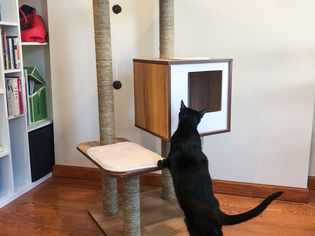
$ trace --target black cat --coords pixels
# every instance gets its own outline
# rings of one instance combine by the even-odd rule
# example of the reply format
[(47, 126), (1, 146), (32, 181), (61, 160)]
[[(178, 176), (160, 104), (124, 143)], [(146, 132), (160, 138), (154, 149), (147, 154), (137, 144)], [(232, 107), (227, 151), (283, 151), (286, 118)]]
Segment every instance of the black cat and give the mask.
[(182, 100), (179, 115), (179, 123), (177, 129), (171, 138), (171, 143), (170, 152), (167, 158), (158, 162), (158, 166), (162, 168), (168, 168), (171, 173), (177, 199), (179, 204), (185, 215), (185, 221), (189, 232), (191, 236), (219, 236), (223, 235), (222, 228), (223, 225), (234, 225), (248, 220), (260, 214), (271, 202), (282, 194), (282, 192), (277, 192), (267, 197), (263, 202), (253, 209), (244, 213), (236, 215), (228, 215), (220, 210), (219, 203), (215, 197), (213, 192), (212, 183), (208, 168), (208, 159), (202, 151), (200, 136), (197, 130), (197, 127), (206, 111), (204, 110), (198, 112), (192, 109), (186, 107)]

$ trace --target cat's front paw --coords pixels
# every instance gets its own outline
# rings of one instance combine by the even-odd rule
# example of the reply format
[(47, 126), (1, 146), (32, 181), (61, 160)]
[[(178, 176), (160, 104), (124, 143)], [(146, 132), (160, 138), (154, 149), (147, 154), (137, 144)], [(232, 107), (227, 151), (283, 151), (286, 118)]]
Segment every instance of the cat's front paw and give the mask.
[(166, 159), (161, 159), (163, 160), (159, 160), (157, 163), (157, 166), (160, 168), (164, 168), (165, 167), (165, 163)]

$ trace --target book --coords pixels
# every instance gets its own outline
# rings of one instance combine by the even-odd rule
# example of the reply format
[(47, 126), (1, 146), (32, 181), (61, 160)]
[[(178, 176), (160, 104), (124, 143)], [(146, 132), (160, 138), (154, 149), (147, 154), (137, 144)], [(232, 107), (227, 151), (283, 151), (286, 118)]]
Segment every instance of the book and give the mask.
[(13, 49), (12, 44), (12, 38), (11, 38), (7, 36), (6, 41), (7, 41), (7, 45), (8, 61), (8, 69), (12, 69), (14, 68), (13, 63), (13, 57), (12, 53)]
[(9, 118), (10, 118), (24, 114), (25, 108), (24, 110), (23, 93), (23, 87), (21, 78), (17, 77), (13, 77), (7, 76), (6, 79), (6, 86), (7, 100), (8, 114)]
[(12, 80), (13, 97), (13, 116), (17, 116), (20, 115), (20, 108), (19, 103), (18, 86), (18, 82), (17, 78), (13, 79)]
[(18, 69), (20, 68), (20, 48), (18, 42), (18, 37), (16, 37), (18, 36), (14, 37), (14, 46), (15, 62), (15, 68)]
[(11, 60), (12, 58), (11, 65), (11, 69), (15, 69), (16, 67), (15, 48), (14, 41), (14, 37), (9, 37), (9, 40), (11, 44)]
[(2, 30), (1, 33), (2, 46), (3, 52), (3, 53), (4, 69), (8, 69), (6, 67), (6, 32)]
[(14, 105), (13, 100), (14, 100), (13, 97), (13, 92), (12, 81), (10, 79), (6, 79), (6, 91), (7, 101), (7, 105), (8, 117), (10, 118), (14, 116), (13, 107), (13, 103)]
[(14, 69), (19, 69), (20, 67), (20, 60), (21, 62), (20, 52), (19, 41), (17, 36), (7, 36), (7, 34), (5, 31), (1, 31), (2, 44), (3, 56), (4, 64), (4, 68), (5, 70)]
[(19, 78), (17, 78), (17, 82), (18, 94), (18, 100), (19, 110), (19, 114), (23, 114), (24, 113), (23, 104), (22, 86), (21, 79)]
[(19, 69), (20, 67), (20, 54), (18, 41), (18, 37), (16, 36), (8, 36), (9, 40), (12, 45), (12, 48), (10, 52), (11, 60), (11, 69)]

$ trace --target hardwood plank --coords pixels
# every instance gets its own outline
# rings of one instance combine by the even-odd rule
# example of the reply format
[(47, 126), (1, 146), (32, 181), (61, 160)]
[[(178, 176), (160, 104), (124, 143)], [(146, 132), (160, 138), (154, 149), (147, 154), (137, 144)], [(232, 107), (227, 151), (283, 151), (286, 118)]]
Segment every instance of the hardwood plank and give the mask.
[[(92, 236), (104, 235), (100, 229), (89, 214), (87, 210), (94, 206), (101, 201), (101, 186), (99, 181), (91, 181), (69, 178), (53, 177), (8, 205), (0, 209), (0, 235), (11, 236), (17, 236), (21, 235), (28, 236), (46, 236), (81, 235)], [(310, 192), (310, 200), (309, 204), (280, 201), (273, 202), (262, 215), (250, 221), (234, 226), (224, 227), (224, 236), (230, 236), (240, 235), (243, 236), (277, 236), (281, 235), (292, 236), (315, 236), (315, 190)], [(169, 212), (162, 209), (159, 205), (159, 200), (153, 202), (148, 199), (147, 206), (151, 203), (153, 208), (159, 208), (160, 214), (152, 214), (152, 210), (145, 210), (143, 214), (149, 220), (146, 231), (153, 234), (159, 230), (166, 230), (165, 234), (161, 232), (160, 236), (172, 235), (181, 236), (188, 236), (180, 210), (170, 217)], [(221, 204), (222, 210), (230, 214), (237, 214), (248, 210), (260, 203), (261, 199), (220, 194), (216, 194)], [(155, 194), (151, 191), (157, 188), (152, 187), (141, 186), (142, 193), (146, 195)], [(172, 202), (165, 202), (166, 205), (170, 205), (177, 208), (176, 204)], [(162, 217), (169, 217), (169, 218), (163, 221)], [(175, 229), (172, 232), (168, 231), (169, 228)]]
[(52, 178), (19, 198), (8, 205), (0, 209), (0, 225), (1, 231), (0, 235), (70, 235), (88, 235), (92, 231), (94, 235), (103, 235), (103, 232), (98, 228), (90, 217), (87, 212), (87, 208), (101, 200), (101, 188), (100, 183), (62, 178)]

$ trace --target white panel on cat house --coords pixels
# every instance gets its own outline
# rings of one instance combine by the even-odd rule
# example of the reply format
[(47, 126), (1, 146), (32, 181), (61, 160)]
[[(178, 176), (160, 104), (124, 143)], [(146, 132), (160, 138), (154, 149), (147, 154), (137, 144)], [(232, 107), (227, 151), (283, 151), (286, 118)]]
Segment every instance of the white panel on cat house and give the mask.
[(191, 108), (198, 110), (206, 109), (207, 111), (198, 127), (198, 130), (201, 135), (216, 133), (229, 130), (230, 105), (229, 88), (229, 62), (220, 62), (218, 63), (207, 63), (193, 64), (171, 65), (171, 130), (172, 134), (176, 130), (178, 122), (178, 114), (181, 100)]
[(134, 59), (135, 110), (135, 120), (136, 126), (166, 140), (168, 140), (177, 128), (178, 120), (178, 115), (181, 99), (189, 107), (198, 110), (206, 109), (208, 111), (205, 115), (198, 127), (198, 129), (201, 135), (208, 135), (230, 131), (231, 93), (231, 83), (232, 59), (213, 59), (191, 60), (162, 59), (152, 60)]

